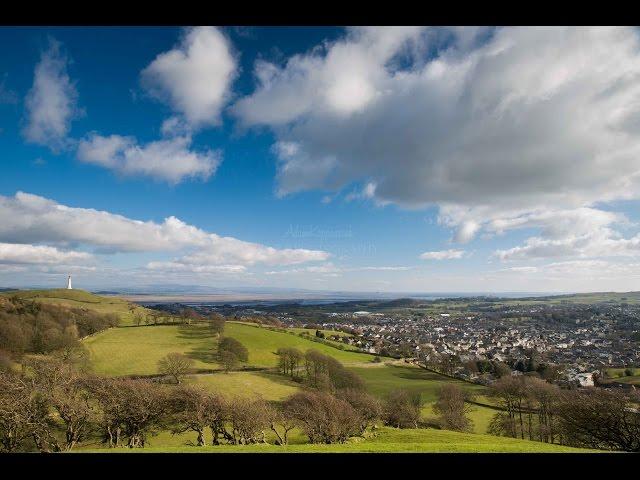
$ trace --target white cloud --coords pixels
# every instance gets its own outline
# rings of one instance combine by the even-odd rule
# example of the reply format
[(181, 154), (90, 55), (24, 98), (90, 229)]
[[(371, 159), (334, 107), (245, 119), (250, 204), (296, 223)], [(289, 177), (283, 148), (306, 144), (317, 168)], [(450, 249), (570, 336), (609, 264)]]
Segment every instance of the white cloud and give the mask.
[(173, 110), (184, 116), (187, 123), (194, 128), (218, 124), (220, 120), (220, 113), (230, 94), (230, 85), (236, 75), (237, 69), (236, 61), (232, 52), (230, 42), (219, 29), (212, 27), (187, 28), (179, 44), (169, 51), (160, 54), (141, 73), (141, 83), (152, 96), (170, 105)]
[(390, 61), (402, 46), (419, 34), (419, 27), (388, 27), (383, 29), (361, 28), (349, 30), (346, 39), (333, 44), (319, 46), (307, 55), (293, 55), (282, 69), (274, 64), (259, 60), (255, 63), (255, 74), (259, 84), (258, 89), (250, 96), (239, 100), (233, 109), (245, 125), (284, 125), (315, 112), (318, 116), (340, 118), (363, 110), (379, 96), (384, 93), (380, 87), (386, 76), (385, 64)]
[(143, 175), (176, 184), (188, 178), (200, 178), (205, 180), (214, 174), (221, 161), (221, 153), (217, 151), (206, 150), (201, 152), (191, 150), (191, 137), (176, 137), (150, 142), (144, 145), (138, 144), (135, 138), (117, 135), (101, 136), (94, 133), (79, 142), (77, 156), (80, 161), (97, 165), (107, 168), (123, 175)]
[(167, 273), (180, 273), (184, 272), (200, 274), (237, 274), (246, 272), (247, 268), (243, 265), (195, 265), (182, 263), (179, 261), (171, 261), (169, 262), (150, 262), (146, 265), (148, 269), (154, 271), (159, 271)]
[(354, 182), (376, 186), (368, 191), (372, 200), (414, 208), (438, 205), (442, 224), (455, 230), (454, 241), (468, 242), (481, 232), (491, 235), (516, 228), (542, 228), (545, 239), (560, 241), (559, 230), (594, 223), (587, 215), (606, 217), (610, 214), (594, 207), (617, 199), (640, 199), (640, 36), (634, 27), (506, 27), (494, 29), (443, 28), (407, 29), (370, 28), (349, 30), (345, 38), (319, 46), (305, 54), (293, 56), (282, 66), (261, 61), (254, 66), (259, 85), (253, 93), (234, 104), (233, 111), (246, 126), (263, 125), (271, 127), (277, 138), (278, 190), (282, 195), (310, 189), (338, 190)]
[(98, 252), (179, 252), (184, 254), (173, 262), (188, 265), (237, 265), (250, 266), (258, 263), (269, 265), (286, 265), (325, 260), (330, 256), (327, 252), (303, 249), (278, 249), (257, 243), (247, 242), (231, 237), (224, 237), (187, 224), (175, 217), (168, 217), (162, 223), (135, 220), (105, 211), (65, 206), (39, 196), (19, 192), (13, 197), (0, 196), (0, 241), (12, 243), (47, 243), (57, 245), (85, 244), (92, 247)]
[(63, 251), (53, 247), (37, 245), (23, 244), (0, 243), (0, 264), (57, 264), (65, 262), (79, 262), (91, 259), (92, 255), (84, 252), (68, 251)]
[(537, 273), (540, 270), (536, 267), (532, 266), (520, 266), (516, 267), (511, 267), (499, 270), (501, 271), (500, 272), (510, 273), (523, 274)]
[(494, 255), (502, 261), (532, 259), (573, 257), (595, 257), (640, 256), (640, 234), (628, 239), (622, 238), (617, 238), (615, 233), (608, 230), (600, 230), (589, 234), (568, 236), (557, 239), (552, 239), (537, 237), (529, 237), (523, 245), (504, 250), (497, 250)]
[(420, 259), (425, 260), (439, 260), (460, 259), (464, 257), (466, 251), (460, 250), (448, 249), (450, 250), (437, 251), (433, 251), (425, 252), (420, 255)]
[(49, 49), (42, 53), (40, 61), (35, 67), (33, 85), (25, 98), (26, 116), (26, 124), (23, 129), (23, 134), (29, 142), (47, 146), (56, 151), (68, 145), (67, 135), (69, 132), (72, 120), (83, 113), (77, 108), (77, 91), (67, 72), (68, 59), (61, 52), (61, 44), (55, 40), (51, 39)]

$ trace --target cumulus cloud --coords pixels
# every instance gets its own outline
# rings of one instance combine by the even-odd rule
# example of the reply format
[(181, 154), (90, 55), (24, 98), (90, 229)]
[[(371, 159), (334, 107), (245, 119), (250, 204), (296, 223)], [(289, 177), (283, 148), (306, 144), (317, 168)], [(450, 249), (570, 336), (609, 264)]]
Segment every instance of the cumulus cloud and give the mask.
[(123, 175), (143, 175), (165, 181), (171, 184), (176, 184), (188, 178), (199, 178), (205, 180), (214, 174), (221, 161), (221, 153), (217, 151), (206, 150), (199, 152), (191, 149), (191, 140), (190, 136), (175, 137), (155, 141), (142, 145), (137, 142), (135, 138), (117, 135), (103, 136), (93, 133), (78, 143), (77, 156), (80, 161), (101, 166)]
[(502, 261), (531, 259), (573, 257), (593, 257), (640, 256), (640, 234), (627, 239), (623, 238), (617, 238), (616, 233), (605, 230), (583, 235), (569, 236), (557, 239), (553, 239), (538, 237), (529, 237), (523, 245), (503, 250), (497, 250), (494, 255)]
[(420, 259), (425, 260), (439, 260), (460, 259), (464, 257), (466, 251), (462, 250), (448, 249), (450, 250), (436, 251), (431, 251), (425, 252), (420, 255)]
[(28, 142), (47, 146), (55, 152), (68, 145), (67, 137), (73, 119), (78, 117), (82, 113), (77, 106), (77, 89), (67, 73), (68, 58), (61, 52), (61, 44), (55, 40), (51, 38), (48, 50), (42, 53), (39, 63), (35, 66), (33, 85), (25, 98), (26, 116), (26, 123), (22, 132)]
[(538, 211), (512, 216), (505, 214), (500, 218), (493, 218), (484, 225), (485, 231), (499, 234), (516, 229), (536, 229), (539, 235), (528, 237), (523, 244), (512, 248), (496, 250), (493, 255), (502, 261), (571, 257), (597, 257), (636, 256), (640, 255), (640, 234), (625, 239), (619, 231), (617, 227), (630, 225), (629, 221), (623, 214), (591, 208), (580, 208), (569, 210), (554, 210)]
[(180, 114), (192, 128), (196, 128), (218, 124), (220, 120), (220, 113), (230, 95), (230, 86), (237, 73), (237, 66), (230, 42), (219, 29), (212, 27), (197, 27), (186, 30), (178, 45), (166, 52), (160, 54), (141, 72), (141, 81), (144, 88), (155, 98), (171, 106), (173, 110)]
[(640, 36), (634, 27), (548, 27), (508, 27), (492, 29), (440, 28), (410, 29), (362, 28), (350, 29), (344, 37), (288, 59), (284, 65), (260, 61), (255, 64), (256, 91), (234, 104), (233, 111), (246, 126), (270, 126), (276, 136), (278, 190), (282, 195), (309, 189), (339, 190), (354, 182), (376, 186), (368, 191), (372, 200), (414, 208), (436, 205), (440, 210), (441, 223), (455, 231), (453, 240), (466, 243), (482, 233), (492, 235), (517, 228), (542, 228), (541, 238), (558, 243), (563, 236), (554, 231), (573, 227), (572, 222), (594, 223), (587, 216), (607, 217), (611, 214), (595, 206), (609, 201), (640, 198)]
[(14, 197), (0, 196), (0, 241), (12, 243), (47, 243), (55, 245), (70, 245), (81, 244), (91, 246), (98, 252), (183, 252), (183, 256), (173, 261), (186, 265), (240, 265), (249, 266), (259, 263), (269, 265), (288, 265), (328, 259), (329, 254), (323, 251), (302, 249), (278, 249), (261, 244), (243, 241), (232, 237), (224, 237), (187, 224), (172, 215), (160, 223), (136, 220), (104, 211), (66, 206), (49, 199), (19, 191)]
[(63, 251), (53, 247), (38, 245), (22, 244), (0, 243), (0, 264), (57, 264), (65, 262), (73, 262), (90, 260), (93, 256), (85, 252), (67, 251)]

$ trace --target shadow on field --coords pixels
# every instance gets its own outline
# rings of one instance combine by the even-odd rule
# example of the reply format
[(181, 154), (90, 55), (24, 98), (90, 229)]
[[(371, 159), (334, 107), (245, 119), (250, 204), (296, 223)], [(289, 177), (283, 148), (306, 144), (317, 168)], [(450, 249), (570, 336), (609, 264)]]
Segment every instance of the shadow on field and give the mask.
[(206, 339), (208, 341), (200, 342), (190, 351), (185, 354), (194, 360), (200, 361), (204, 363), (213, 364), (217, 364), (217, 338), (206, 325), (181, 325), (178, 329), (178, 338), (189, 340), (202, 340)]
[(295, 382), (290, 377), (281, 375), (280, 373), (274, 370), (269, 371), (262, 371), (255, 373), (263, 378), (276, 383), (287, 386), (291, 386), (298, 387), (302, 385)]

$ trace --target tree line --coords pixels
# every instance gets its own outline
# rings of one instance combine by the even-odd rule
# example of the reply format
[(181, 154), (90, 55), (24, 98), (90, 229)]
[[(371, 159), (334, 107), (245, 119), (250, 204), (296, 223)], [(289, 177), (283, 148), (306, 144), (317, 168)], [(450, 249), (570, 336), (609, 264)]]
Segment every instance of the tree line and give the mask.
[(502, 377), (491, 385), (491, 395), (501, 409), (493, 418), (489, 427), (489, 433), (517, 438), (582, 447), (607, 450), (640, 451), (640, 397), (637, 393), (620, 390), (607, 390), (595, 387), (580, 389), (563, 389), (539, 378), (523, 375)]

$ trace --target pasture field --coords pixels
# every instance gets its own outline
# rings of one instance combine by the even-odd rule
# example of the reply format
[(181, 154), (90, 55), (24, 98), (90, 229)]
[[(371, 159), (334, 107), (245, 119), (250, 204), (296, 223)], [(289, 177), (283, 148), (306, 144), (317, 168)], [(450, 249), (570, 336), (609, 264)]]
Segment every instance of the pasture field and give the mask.
[[(436, 419), (432, 407), (437, 398), (439, 389), (446, 384), (453, 383), (481, 398), (476, 399), (482, 403), (487, 402), (483, 396), (486, 392), (486, 388), (479, 385), (453, 379), (425, 370), (413, 365), (399, 363), (389, 364), (374, 364), (364, 367), (351, 367), (350, 369), (359, 375), (365, 382), (370, 393), (382, 398), (394, 390), (403, 389), (421, 394), (422, 399), (425, 404), (422, 412), (425, 419)], [(497, 411), (493, 409), (472, 404), (470, 415), (474, 428), (474, 433), (486, 433), (489, 423)]]
[(299, 384), (292, 381), (282, 375), (272, 372), (239, 372), (234, 371), (226, 373), (222, 372), (209, 374), (193, 375), (187, 376), (184, 381), (185, 384), (197, 386), (228, 397), (247, 397), (252, 398), (259, 396), (268, 401), (282, 401), (298, 390)]
[[(195, 361), (194, 368), (205, 369), (220, 369), (215, 357), (218, 339), (209, 329), (207, 325), (195, 324), (191, 325), (165, 325), (113, 328), (86, 339), (84, 343), (88, 349), (96, 373), (111, 376), (136, 375), (149, 375), (157, 373), (157, 361), (170, 352), (180, 352), (190, 357)], [(314, 349), (332, 356), (347, 366), (373, 362), (373, 356), (366, 354), (341, 350), (291, 334), (278, 332), (248, 324), (232, 322), (226, 322), (224, 335), (234, 338), (246, 346), (249, 351), (248, 367), (271, 368), (277, 366), (277, 349), (281, 347), (295, 347), (303, 351)]]

